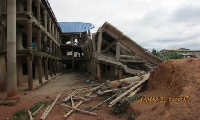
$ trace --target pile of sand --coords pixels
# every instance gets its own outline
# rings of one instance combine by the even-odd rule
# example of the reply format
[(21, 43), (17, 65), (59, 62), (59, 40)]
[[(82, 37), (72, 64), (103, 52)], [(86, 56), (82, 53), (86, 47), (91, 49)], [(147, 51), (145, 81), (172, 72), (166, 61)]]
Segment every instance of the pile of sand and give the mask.
[[(172, 96), (172, 101), (170, 103), (170, 107), (166, 107), (164, 102), (153, 102), (143, 103), (139, 100), (131, 103), (131, 107), (133, 111), (139, 120), (142, 119), (168, 119), (172, 120), (181, 119), (200, 119), (200, 59), (194, 58), (186, 58), (188, 59), (170, 60), (165, 61), (157, 67), (155, 68), (153, 72), (151, 72), (148, 82), (148, 89), (140, 94), (141, 94), (146, 97), (168, 96)], [(178, 102), (174, 99), (180, 96), (181, 97), (188, 96), (190, 97), (190, 101), (186, 101), (182, 100)]]

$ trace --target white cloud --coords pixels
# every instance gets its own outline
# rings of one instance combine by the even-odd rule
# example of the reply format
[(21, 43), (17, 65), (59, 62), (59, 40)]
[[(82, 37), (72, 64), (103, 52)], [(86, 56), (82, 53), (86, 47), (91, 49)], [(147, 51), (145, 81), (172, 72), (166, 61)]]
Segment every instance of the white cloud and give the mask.
[(200, 49), (200, 33), (199, 35), (200, 27), (200, 0), (150, 0), (100, 0), (74, 0), (70, 1), (64, 0), (49, 0), (51, 6), (56, 16), (58, 21), (75, 22), (88, 22), (93, 24), (96, 28), (91, 32), (95, 32), (105, 21), (107, 21), (116, 27), (139, 44), (145, 48), (150, 50), (154, 48), (158, 50), (170, 48), (174, 48), (185, 47), (192, 49)]

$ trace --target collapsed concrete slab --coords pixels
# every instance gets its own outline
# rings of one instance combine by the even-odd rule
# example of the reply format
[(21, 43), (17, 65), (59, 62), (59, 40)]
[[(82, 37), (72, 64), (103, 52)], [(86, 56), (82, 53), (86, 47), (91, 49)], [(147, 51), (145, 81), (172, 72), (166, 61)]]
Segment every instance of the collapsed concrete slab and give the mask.
[(134, 41), (130, 38), (125, 35), (119, 30), (108, 22), (105, 22), (91, 38), (89, 36), (87, 41), (83, 44), (82, 48), (84, 53), (86, 57), (86, 68), (88, 71), (90, 73), (101, 82), (103, 78), (104, 79), (122, 79), (124, 74), (125, 75), (136, 74), (141, 72), (145, 72), (149, 71), (153, 68), (162, 63), (162, 60), (152, 54), (139, 45)]

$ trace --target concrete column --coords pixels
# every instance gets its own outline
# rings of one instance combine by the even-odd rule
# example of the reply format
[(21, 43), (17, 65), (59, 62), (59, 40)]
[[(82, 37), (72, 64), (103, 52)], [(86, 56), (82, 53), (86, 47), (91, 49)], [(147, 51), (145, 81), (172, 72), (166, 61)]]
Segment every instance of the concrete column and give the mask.
[(97, 49), (97, 53), (101, 53), (101, 49), (102, 39), (102, 29), (100, 28), (98, 32), (98, 42)]
[(72, 52), (72, 70), (75, 71), (75, 67), (74, 56), (74, 52), (73, 47), (71, 48)]
[(6, 47), (6, 38), (5, 40), (6, 36), (5, 38), (6, 31), (5, 27), (6, 25), (6, 21), (0, 21), (2, 22), (1, 25), (1, 35), (0, 46), (0, 50), (5, 50), (6, 49), (5, 45)]
[(17, 80), (16, 63), (16, 0), (7, 0), (7, 32), (7, 96), (8, 98), (12, 97), (16, 97), (17, 93)]
[(36, 49), (39, 51), (41, 51), (41, 30), (42, 29), (38, 28), (37, 33), (37, 40)]
[(45, 80), (48, 80), (48, 59), (46, 57), (45, 62)]
[(0, 91), (5, 91), (6, 89), (6, 57), (4, 56), (0, 56), (0, 66), (1, 64), (0, 71)]
[[(33, 90), (33, 84), (32, 69), (32, 55), (30, 54), (27, 55), (27, 60), (28, 74), (28, 86), (29, 90)], [(32, 21), (31, 20), (27, 20), (27, 48), (28, 50), (32, 50)]]
[(39, 55), (38, 60), (38, 73), (39, 79), (39, 83), (42, 83), (42, 59)]
[(40, 23), (41, 21), (41, 15), (40, 11), (41, 5), (40, 7), (41, 1), (42, 0), (37, 0), (37, 19)]
[(57, 61), (53, 60), (53, 72), (55, 76), (56, 74), (56, 62)]
[(32, 68), (32, 55), (28, 54), (30, 55), (27, 55), (27, 60), (28, 74), (28, 87), (31, 92), (33, 89), (33, 81)]
[[(45, 62), (45, 80), (48, 80), (48, 60), (46, 57)], [(43, 15), (44, 13), (44, 28), (47, 29), (47, 12), (44, 8)], [(44, 52), (47, 53), (47, 36), (45, 33), (44, 38)]]
[(49, 17), (48, 22), (48, 30), (51, 35), (51, 17)]
[(32, 13), (32, 0), (27, 0), (27, 11), (28, 13)]
[(122, 79), (123, 79), (123, 70), (121, 69), (119, 69), (119, 80)]
[(55, 32), (54, 36), (56, 37), (54, 37), (57, 42), (57, 27), (55, 25)]
[(49, 45), (49, 52), (51, 56), (52, 54), (52, 40), (50, 38)]
[(101, 70), (100, 65), (101, 64), (97, 63), (97, 79), (99, 83), (102, 83)]
[(53, 62), (54, 61), (50, 60), (50, 76), (53, 77)]
[[(39, 83), (42, 83), (42, 58), (40, 56), (36, 59), (38, 59), (38, 73), (39, 79)], [(41, 52), (41, 30), (42, 29), (38, 28), (37, 33), (37, 46), (36, 46), (38, 51)]]
[[(119, 61), (120, 57), (120, 43), (118, 41), (116, 44), (116, 61)], [(116, 66), (115, 68), (115, 78), (118, 79), (119, 77), (119, 70)]]
[(57, 44), (55, 44), (55, 55), (57, 58)]
[(93, 33), (92, 38), (92, 40), (93, 52), (96, 52), (96, 46), (95, 35)]
[[(45, 10), (43, 11), (44, 15), (44, 28), (47, 29), (47, 11)], [(44, 38), (44, 52), (47, 53), (47, 35), (45, 33)]]
[(54, 23), (52, 21), (52, 34), (51, 32), (53, 38), (54, 36)]
[(56, 35), (56, 39), (58, 42), (59, 44), (59, 38), (58, 40), (59, 33), (57, 29)]
[(1, 1), (0, 8), (0, 12), (6, 12), (6, 0), (1, 0), (0, 3)]
[(116, 44), (116, 61), (119, 61), (120, 57), (120, 43), (118, 41)]
[[(38, 58), (38, 69), (39, 83), (42, 83), (42, 60), (40, 56)], [(37, 50), (41, 52), (41, 30), (42, 29), (38, 28), (37, 33)], [(41, 6), (40, 7), (41, 3), (41, 0), (37, 0), (37, 19), (40, 23), (41, 21), (41, 10), (40, 12), (41, 8), (40, 10)]]
[(55, 49), (55, 45), (54, 44), (56, 43), (52, 42), (52, 56), (56, 55), (54, 54), (55, 52), (54, 53)]
[(32, 22), (29, 18), (27, 21), (27, 48), (28, 50), (32, 50)]

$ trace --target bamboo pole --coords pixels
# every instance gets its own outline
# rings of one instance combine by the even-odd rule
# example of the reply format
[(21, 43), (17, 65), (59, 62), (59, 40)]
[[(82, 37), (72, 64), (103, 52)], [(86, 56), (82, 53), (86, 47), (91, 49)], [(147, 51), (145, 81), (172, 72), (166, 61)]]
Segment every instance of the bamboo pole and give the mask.
[(41, 119), (41, 120), (45, 120), (47, 116), (51, 111), (55, 105), (57, 101), (61, 94), (61, 92), (56, 98), (54, 102), (52, 103), (50, 107), (46, 113)]
[(32, 115), (36, 115), (44, 106), (45, 105), (41, 105)]
[(29, 120), (33, 120), (32, 114), (31, 114), (30, 110), (28, 110), (29, 118)]
[(141, 81), (134, 86), (132, 87), (128, 90), (122, 94), (114, 100), (109, 103), (109, 107), (111, 107), (116, 104), (116, 103), (122, 99), (129, 93), (138, 87), (148, 79), (145, 79)]
[[(71, 111), (67, 112), (68, 113), (64, 115), (63, 118), (67, 118), (70, 114), (74, 112), (74, 110), (69, 110)], [(75, 107), (76, 108), (78, 108), (83, 102), (84, 101), (80, 101)]]
[(90, 109), (90, 111), (91, 111), (98, 107), (107, 101), (114, 97), (118, 95), (118, 93), (115, 94), (102, 102)]
[(44, 113), (42, 115), (40, 119), (42, 119), (46, 113), (49, 109), (50, 108), (50, 104), (46, 109)]

